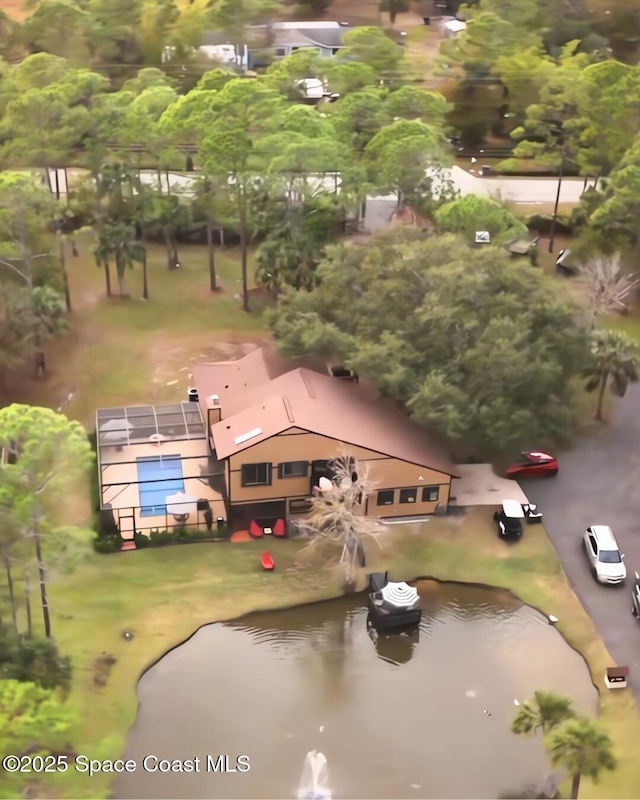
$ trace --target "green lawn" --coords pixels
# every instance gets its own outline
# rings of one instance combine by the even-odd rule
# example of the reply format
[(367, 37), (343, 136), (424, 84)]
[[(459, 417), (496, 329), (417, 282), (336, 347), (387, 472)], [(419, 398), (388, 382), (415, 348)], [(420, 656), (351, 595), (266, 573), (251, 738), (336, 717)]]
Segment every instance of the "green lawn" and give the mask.
[[(92, 255), (92, 241), (85, 239), (79, 242), (79, 257), (67, 259), (73, 310), (70, 334), (47, 345), (48, 375), (44, 381), (16, 377), (11, 386), (14, 394), (11, 399), (56, 407), (73, 391), (73, 398), (64, 410), (70, 416), (91, 427), (96, 408), (148, 402), (169, 402), (184, 398), (189, 381), (189, 365), (196, 361), (223, 360), (240, 356), (243, 344), (267, 336), (263, 314), (265, 303), (262, 297), (251, 297), (251, 314), (243, 313), (238, 296), (241, 292), (240, 254), (238, 248), (216, 249), (216, 267), (222, 291), (213, 294), (209, 288), (208, 255), (206, 246), (194, 245), (180, 247), (181, 269), (167, 271), (165, 248), (161, 245), (150, 245), (148, 263), (149, 301), (142, 300), (142, 270), (138, 264), (125, 275), (130, 299), (106, 298), (104, 271), (96, 267)], [(252, 280), (255, 267), (254, 256), (251, 252), (249, 275)], [(112, 273), (112, 290), (118, 292), (117, 281)]]
[[(92, 555), (73, 575), (61, 577), (50, 586), (54, 633), (63, 651), (72, 655), (75, 673), (70, 702), (78, 709), (80, 721), (73, 737), (76, 751), (89, 755), (98, 752), (98, 743), (107, 739), (103, 757), (121, 755), (127, 732), (136, 714), (136, 682), (142, 672), (170, 648), (188, 638), (200, 625), (259, 609), (283, 607), (337, 595), (335, 579), (320, 556), (301, 553), (299, 544), (286, 540), (276, 545), (277, 572), (265, 576), (259, 566), (260, 543), (186, 545), (103, 556)], [(602, 722), (613, 738), (619, 762), (616, 772), (604, 776), (597, 787), (585, 779), (580, 798), (639, 796), (640, 788), (640, 761), (635, 753), (640, 736), (640, 716), (630, 692), (607, 692), (601, 687), (605, 667), (614, 663), (594, 630), (593, 624), (573, 594), (552, 547), (542, 528), (531, 528), (518, 547), (509, 547), (496, 538), (488, 509), (476, 511), (467, 518), (435, 518), (412, 529), (392, 527), (387, 548), (381, 554), (375, 546), (370, 549), (375, 560), (369, 567), (389, 568), (396, 579), (424, 576), (489, 584), (511, 589), (526, 602), (559, 617), (558, 627), (570, 643), (584, 654), (596, 685), (602, 690)], [(105, 795), (108, 787), (101, 779), (74, 774), (65, 776), (63, 783), (53, 788), (58, 796), (83, 797)], [(95, 686), (96, 660), (105, 652), (117, 659), (104, 687)], [(132, 641), (122, 639), (124, 629), (134, 633)]]
[(633, 308), (628, 315), (624, 316), (617, 314), (610, 314), (601, 318), (600, 323), (601, 327), (622, 331), (640, 342), (640, 310)]

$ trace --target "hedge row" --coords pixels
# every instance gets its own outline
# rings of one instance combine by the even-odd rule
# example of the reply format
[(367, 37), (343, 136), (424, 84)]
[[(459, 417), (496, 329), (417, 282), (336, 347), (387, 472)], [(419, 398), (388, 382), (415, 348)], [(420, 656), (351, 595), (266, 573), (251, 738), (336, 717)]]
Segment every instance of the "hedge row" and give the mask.
[[(190, 528), (179, 528), (172, 530), (152, 530), (149, 536), (138, 533), (133, 537), (137, 549), (164, 546), (171, 544), (182, 544), (209, 541), (230, 540), (230, 529), (226, 526), (221, 529), (212, 531)], [(95, 552), (103, 553), (120, 552), (123, 541), (119, 534), (108, 533), (110, 534), (98, 534), (93, 541)]]

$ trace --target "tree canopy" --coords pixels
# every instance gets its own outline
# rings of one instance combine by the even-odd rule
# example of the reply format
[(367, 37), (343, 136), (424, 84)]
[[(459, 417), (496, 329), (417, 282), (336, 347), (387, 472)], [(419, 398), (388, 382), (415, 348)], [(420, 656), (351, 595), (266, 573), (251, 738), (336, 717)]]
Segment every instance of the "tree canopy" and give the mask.
[(317, 285), (309, 292), (286, 292), (271, 321), (279, 347), (287, 354), (311, 353), (331, 357), (371, 379), (383, 393), (406, 405), (412, 416), (461, 444), (464, 451), (491, 454), (513, 450), (530, 442), (561, 438), (572, 429), (574, 383), (588, 359), (588, 338), (575, 321), (575, 309), (538, 273), (531, 273), (497, 247), (472, 248), (455, 235), (425, 237), (412, 229), (379, 236), (368, 246), (349, 244), (329, 248), (316, 273)]

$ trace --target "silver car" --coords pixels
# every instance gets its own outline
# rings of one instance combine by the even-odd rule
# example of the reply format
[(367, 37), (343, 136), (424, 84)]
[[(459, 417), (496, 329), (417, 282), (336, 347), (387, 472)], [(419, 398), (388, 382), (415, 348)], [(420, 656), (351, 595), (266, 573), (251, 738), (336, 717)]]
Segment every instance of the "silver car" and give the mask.
[(595, 578), (601, 583), (613, 585), (623, 583), (626, 579), (626, 568), (623, 562), (625, 556), (621, 553), (614, 535), (610, 527), (601, 525), (595, 525), (588, 528), (585, 533), (583, 539), (584, 548)]

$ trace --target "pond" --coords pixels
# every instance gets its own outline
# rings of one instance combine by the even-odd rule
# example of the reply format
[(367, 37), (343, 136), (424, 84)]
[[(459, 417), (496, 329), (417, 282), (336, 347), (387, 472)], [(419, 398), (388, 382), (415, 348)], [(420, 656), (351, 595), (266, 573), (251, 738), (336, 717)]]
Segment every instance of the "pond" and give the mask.
[[(126, 756), (139, 762), (149, 754), (161, 759), (201, 759), (199, 773), (134, 772), (119, 776), (114, 785), (115, 798), (295, 798), (306, 752), (316, 748), (326, 755), (334, 798), (497, 798), (501, 792), (542, 780), (550, 773), (539, 738), (520, 737), (509, 732), (516, 706), (539, 689), (569, 694), (579, 711), (592, 714), (597, 711), (597, 695), (585, 664), (547, 619), (506, 592), (423, 580), (417, 584), (424, 613), (418, 637), (381, 636), (375, 644), (367, 632), (366, 595), (358, 595), (286, 611), (258, 614), (230, 623), (208, 625), (163, 658), (138, 682), (138, 716), (129, 733)], [(228, 755), (231, 768), (240, 754), (250, 757), (250, 771), (207, 772), (206, 756)]]

